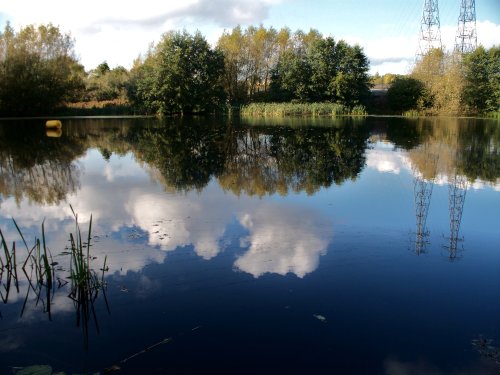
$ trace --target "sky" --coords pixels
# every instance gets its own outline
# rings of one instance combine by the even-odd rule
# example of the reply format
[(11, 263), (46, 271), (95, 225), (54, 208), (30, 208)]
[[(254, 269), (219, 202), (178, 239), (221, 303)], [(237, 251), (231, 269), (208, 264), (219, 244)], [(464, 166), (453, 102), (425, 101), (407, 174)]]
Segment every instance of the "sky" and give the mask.
[[(371, 63), (369, 72), (406, 74), (410, 71), (417, 47), (424, 0), (231, 0), (176, 0), (106, 1), (88, 0), (81, 2), (62, 0), (0, 0), (0, 27), (2, 31), (8, 21), (16, 29), (31, 24), (52, 23), (75, 39), (75, 51), (80, 61), (89, 71), (105, 60), (112, 68), (119, 65), (129, 68), (137, 57), (146, 52), (151, 44), (159, 41), (163, 33), (172, 30), (200, 31), (214, 47), (222, 32), (238, 26), (261, 25), (275, 28), (288, 27), (293, 31), (300, 29), (306, 31), (313, 28), (328, 36), (362, 46)], [(488, 48), (494, 45), (500, 45), (500, 0), (476, 0), (476, 9), (478, 42)], [(439, 5), (442, 40), (445, 48), (453, 49), (461, 0), (440, 0)]]

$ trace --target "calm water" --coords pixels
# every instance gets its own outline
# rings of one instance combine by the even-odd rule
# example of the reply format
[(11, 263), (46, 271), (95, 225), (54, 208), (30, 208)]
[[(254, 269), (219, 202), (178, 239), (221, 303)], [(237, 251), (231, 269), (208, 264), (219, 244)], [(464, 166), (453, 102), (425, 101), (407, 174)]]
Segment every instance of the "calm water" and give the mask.
[[(11, 367), (50, 365), (55, 372), (94, 374), (114, 365), (121, 367), (120, 373), (210, 373), (447, 374), (491, 374), (500, 370), (494, 358), (500, 345), (500, 123), (493, 121), (444, 119), (438, 120), (370, 119), (243, 120), (213, 119), (168, 120), (92, 119), (64, 121), (62, 133), (46, 132), (42, 122), (0, 122), (0, 227), (9, 250), (16, 241), (17, 285), (5, 266), (1, 278), (0, 373), (12, 373)], [(104, 286), (83, 302), (71, 294), (69, 239), (76, 227), (70, 205), (78, 215), (85, 242), (91, 214), (91, 264), (101, 278), (105, 258)], [(27, 251), (12, 221), (14, 217), (31, 249), (42, 233), (42, 221), (53, 267), (52, 288), (21, 270)], [(481, 351), (472, 343), (480, 337), (494, 341)], [(0, 257), (7, 264), (3, 247)], [(81, 307), (90, 300), (90, 310)]]

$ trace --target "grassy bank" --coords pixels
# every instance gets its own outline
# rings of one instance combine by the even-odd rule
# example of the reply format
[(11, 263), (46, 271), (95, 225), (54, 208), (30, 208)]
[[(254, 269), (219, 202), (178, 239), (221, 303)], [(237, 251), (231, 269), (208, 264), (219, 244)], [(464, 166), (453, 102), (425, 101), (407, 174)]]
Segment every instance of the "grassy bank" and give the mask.
[(263, 116), (267, 117), (302, 116), (332, 116), (355, 115), (368, 115), (364, 106), (347, 107), (341, 104), (333, 103), (252, 103), (241, 108), (241, 114), (245, 116)]

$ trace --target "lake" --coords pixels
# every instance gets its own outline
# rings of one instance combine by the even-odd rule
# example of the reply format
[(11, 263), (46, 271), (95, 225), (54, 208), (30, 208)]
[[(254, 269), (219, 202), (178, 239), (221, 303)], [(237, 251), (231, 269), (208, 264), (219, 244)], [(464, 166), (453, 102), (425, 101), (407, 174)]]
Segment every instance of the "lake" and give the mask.
[[(46, 364), (55, 373), (92, 374), (115, 370), (123, 374), (231, 373), (236, 374), (288, 373), (369, 374), (492, 374), (500, 370), (500, 122), (493, 120), (465, 119), (340, 118), (245, 119), (197, 117), (177, 119), (64, 119), (62, 130), (45, 130), (44, 120), (0, 121), (0, 228), (5, 241), (1, 247), (0, 373), (10, 373), (23, 367)], [(77, 259), (90, 267), (79, 282)], [(73, 255), (71, 237), (84, 256)], [(80, 229), (80, 245), (75, 215)]]

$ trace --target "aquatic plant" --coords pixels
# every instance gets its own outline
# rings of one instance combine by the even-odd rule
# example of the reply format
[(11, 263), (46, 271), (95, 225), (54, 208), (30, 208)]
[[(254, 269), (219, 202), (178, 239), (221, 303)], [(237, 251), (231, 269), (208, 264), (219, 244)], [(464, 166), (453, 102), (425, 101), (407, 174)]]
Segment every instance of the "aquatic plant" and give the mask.
[[(75, 234), (69, 233), (70, 246), (68, 254), (70, 255), (69, 276), (56, 275), (55, 267), (58, 263), (53, 261), (51, 253), (46, 243), (44, 221), (41, 226), (41, 239), (35, 238), (35, 244), (30, 248), (17, 222), (13, 219), (14, 224), (26, 250), (26, 258), (21, 266), (16, 263), (18, 256), (15, 241), (10, 249), (3, 233), (0, 229), (0, 287), (0, 296), (3, 302), (7, 304), (11, 290), (15, 286), (17, 293), (20, 293), (18, 270), (18, 265), (26, 277), (27, 285), (27, 291), (21, 311), (22, 316), (33, 292), (35, 296), (36, 304), (42, 303), (44, 312), (48, 313), (49, 319), (51, 319), (51, 303), (56, 289), (61, 288), (68, 283), (66, 279), (70, 280), (70, 285), (68, 297), (73, 300), (76, 314), (76, 325), (83, 328), (84, 336), (84, 344), (87, 349), (88, 342), (88, 322), (93, 318), (97, 331), (99, 330), (95, 308), (95, 303), (101, 290), (105, 301), (106, 307), (109, 313), (109, 305), (106, 297), (104, 276), (108, 268), (106, 264), (107, 258), (105, 256), (103, 265), (99, 272), (94, 269), (91, 263), (95, 258), (90, 255), (92, 224), (92, 216), (90, 220), (87, 238), (85, 243), (81, 232), (78, 220), (78, 216), (70, 205), (75, 221)], [(56, 288), (56, 280), (58, 284), (58, 288)]]
[(364, 106), (359, 105), (352, 107), (353, 108), (337, 103), (321, 102), (319, 103), (252, 103), (241, 108), (241, 114), (244, 116), (265, 116), (274, 117), (297, 116), (303, 115), (308, 116), (335, 116), (358, 115), (367, 115), (366, 110)]
[[(16, 221), (13, 218), (13, 222), (22, 240), (27, 252), (26, 258), (22, 265), (21, 269), (25, 276), (28, 283), (28, 287), (21, 313), (22, 316), (32, 290), (36, 296), (36, 305), (41, 301), (44, 307), (44, 311), (49, 313), (49, 320), (51, 317), (50, 302), (54, 285), (54, 262), (48, 260), (52, 258), (49, 250), (46, 245), (44, 226), (42, 222), (42, 241), (35, 237), (35, 245), (30, 249)], [(4, 235), (0, 229), (1, 248), (4, 250), (4, 259), (0, 258), (0, 284), (3, 284), (4, 290), (0, 290), (0, 295), (4, 303), (8, 302), (11, 286), (14, 285), (18, 294), (20, 292), (17, 259), (16, 242), (12, 243), (11, 251), (9, 249)], [(42, 291), (46, 292), (44, 298), (42, 298)], [(3, 278), (5, 272), (7, 278)]]
[(76, 325), (82, 328), (84, 335), (84, 347), (88, 348), (88, 323), (93, 317), (96, 329), (99, 333), (99, 328), (95, 308), (95, 302), (97, 299), (101, 290), (109, 313), (109, 305), (106, 298), (104, 277), (105, 273), (108, 269), (106, 265), (107, 257), (105, 257), (101, 275), (99, 276), (95, 269), (90, 266), (93, 259), (90, 255), (92, 223), (92, 215), (91, 215), (88, 229), (87, 242), (83, 242), (82, 234), (79, 225), (78, 216), (70, 205), (75, 221), (75, 234), (70, 233), (70, 250), (71, 258), (69, 278), (71, 282), (70, 292), (68, 297), (72, 299), (74, 303), (76, 315)]
[(403, 117), (414, 118), (416, 118), (420, 116), (421, 114), (419, 111), (415, 110), (408, 110), (403, 113)]
[(500, 353), (500, 348), (493, 346), (493, 339), (488, 339), (480, 335), (477, 339), (473, 339), (472, 344), (482, 357), (486, 358), (492, 361), (497, 365), (500, 366)]

